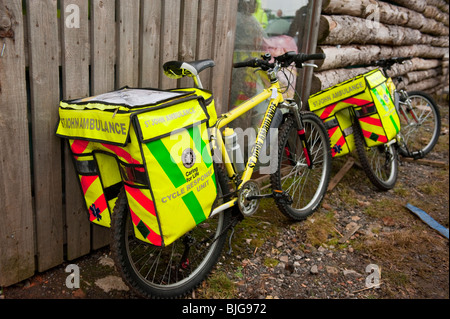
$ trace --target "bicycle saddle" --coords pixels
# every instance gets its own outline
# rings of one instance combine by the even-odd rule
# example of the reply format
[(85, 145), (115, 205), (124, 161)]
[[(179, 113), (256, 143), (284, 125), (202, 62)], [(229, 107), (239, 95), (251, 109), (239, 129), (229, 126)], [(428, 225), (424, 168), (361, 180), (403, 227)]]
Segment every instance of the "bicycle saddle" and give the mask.
[(164, 63), (163, 68), (165, 75), (171, 78), (178, 79), (184, 76), (192, 76), (196, 77), (199, 73), (207, 68), (215, 66), (215, 61), (208, 59), (204, 59), (206, 60), (201, 60), (188, 62), (178, 61), (171, 61)]

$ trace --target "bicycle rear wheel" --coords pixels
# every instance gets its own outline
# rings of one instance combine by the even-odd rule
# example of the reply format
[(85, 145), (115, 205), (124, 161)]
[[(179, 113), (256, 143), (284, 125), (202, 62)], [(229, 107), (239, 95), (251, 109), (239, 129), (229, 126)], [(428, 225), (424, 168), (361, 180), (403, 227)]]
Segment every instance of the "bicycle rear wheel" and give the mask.
[[(222, 251), (226, 239), (226, 235), (231, 219), (231, 214), (230, 210), (222, 212), (216, 216), (205, 221), (167, 247), (160, 247), (141, 242), (134, 237), (132, 224), (125, 194), (123, 189), (117, 201), (112, 217), (112, 240), (111, 247), (116, 266), (127, 284), (140, 295), (147, 298), (173, 298), (182, 297), (197, 287), (207, 276), (216, 263)], [(220, 168), (216, 168), (216, 175), (218, 179), (221, 193), (229, 194), (229, 187), (225, 176)]]
[(433, 98), (424, 92), (415, 91), (407, 93), (408, 99), (402, 102), (406, 103), (399, 110), (399, 115), (401, 123), (401, 129), (400, 133), (403, 140), (399, 147), (399, 153), (403, 156), (411, 156), (411, 153), (414, 153), (414, 158), (423, 158), (432, 150), (438, 141), (441, 128), (441, 118), (439, 109)]
[(327, 189), (330, 176), (332, 161), (329, 138), (328, 133), (319, 117), (312, 113), (308, 112), (302, 112), (301, 115), (304, 124), (307, 141), (313, 166), (310, 169), (307, 164), (302, 144), (299, 137), (297, 125), (292, 116), (289, 116), (281, 126), (279, 132), (278, 165), (276, 172), (271, 175), (272, 189), (279, 190), (289, 193), (293, 201), (291, 205), (284, 200), (276, 200), (277, 205), (281, 212), (287, 216), (295, 220), (304, 220), (315, 211), (323, 199)]
[(396, 183), (398, 175), (398, 168), (397, 151), (395, 145), (382, 144), (371, 148), (367, 147), (358, 121), (353, 124), (353, 128), (356, 150), (361, 164), (365, 173), (374, 186), (376, 186), (379, 190), (386, 191), (392, 189)]

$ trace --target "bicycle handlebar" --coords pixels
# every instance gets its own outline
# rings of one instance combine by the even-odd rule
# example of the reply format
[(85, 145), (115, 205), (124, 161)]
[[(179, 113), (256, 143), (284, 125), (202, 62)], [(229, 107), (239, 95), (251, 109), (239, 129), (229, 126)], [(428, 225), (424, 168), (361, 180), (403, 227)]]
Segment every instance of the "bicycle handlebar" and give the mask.
[(390, 67), (397, 63), (402, 63), (408, 60), (410, 60), (412, 59), (411, 55), (410, 57), (396, 57), (384, 59), (382, 59), (375, 61), (371, 62), (371, 64), (370, 65), (382, 67), (388, 69), (390, 69)]
[(260, 67), (262, 63), (260, 62), (264, 60), (262, 60), (255, 58), (253, 59), (241, 62), (237, 62), (233, 64), (234, 69), (235, 68), (252, 67)]
[[(310, 60), (316, 60), (325, 59), (325, 54), (321, 53), (310, 54), (306, 54), (302, 53), (298, 54), (292, 51), (289, 51), (282, 55), (274, 58), (282, 67), (287, 67), (293, 63), (295, 63), (297, 68), (301, 68), (303, 63)], [(274, 67), (276, 63), (270, 63), (271, 56), (269, 54), (265, 54), (262, 59), (255, 58), (250, 60), (234, 63), (233, 68), (251, 67), (255, 68), (259, 67), (263, 69), (263, 70), (267, 70)]]
[(298, 63), (302, 63), (311, 60), (322, 60), (326, 58), (326, 55), (323, 53), (316, 53), (314, 54), (298, 54), (296, 59), (295, 62)]

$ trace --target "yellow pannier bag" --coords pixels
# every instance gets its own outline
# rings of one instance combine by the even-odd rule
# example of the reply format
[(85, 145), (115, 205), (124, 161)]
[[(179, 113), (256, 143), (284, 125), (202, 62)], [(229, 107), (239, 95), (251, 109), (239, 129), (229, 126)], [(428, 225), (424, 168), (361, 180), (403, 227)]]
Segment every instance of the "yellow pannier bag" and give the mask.
[(308, 101), (310, 110), (317, 114), (324, 122), (327, 127), (329, 132), (333, 157), (341, 156), (349, 153), (354, 149), (354, 141), (352, 128), (352, 118), (355, 116), (358, 120), (364, 136), (366, 145), (370, 147), (384, 143), (386, 143), (396, 136), (400, 129), (400, 121), (387, 85), (387, 80), (380, 70), (376, 69), (341, 83), (319, 92), (311, 96)]
[(111, 215), (120, 190), (125, 190), (136, 239), (158, 246), (167, 246), (194, 227), (208, 218), (217, 195), (216, 179), (212, 160), (208, 130), (211, 117), (208, 113), (204, 97), (195, 89), (164, 91), (153, 89), (124, 89), (88, 98), (61, 102), (59, 110), (60, 118), (56, 134), (68, 140), (91, 222), (110, 228)]
[(342, 156), (351, 152), (354, 148), (354, 139), (352, 123), (352, 116), (350, 108), (346, 108), (337, 112), (333, 115), (324, 120), (325, 127), (327, 128), (330, 139), (331, 145), (333, 145), (331, 151), (333, 157), (337, 157)]
[(211, 91), (204, 89), (194, 88), (183, 88), (179, 89), (174, 89), (174, 91), (177, 91), (194, 92), (193, 94), (203, 97), (205, 101), (204, 101), (207, 112), (210, 118), (209, 119), (209, 127), (213, 127), (216, 124), (217, 120), (217, 115), (215, 107), (214, 99)]

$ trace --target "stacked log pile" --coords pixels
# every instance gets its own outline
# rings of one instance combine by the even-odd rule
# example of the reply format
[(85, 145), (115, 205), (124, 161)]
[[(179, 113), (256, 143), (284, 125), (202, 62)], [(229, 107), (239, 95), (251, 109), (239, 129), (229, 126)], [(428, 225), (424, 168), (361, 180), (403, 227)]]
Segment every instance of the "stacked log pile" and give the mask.
[(390, 76), (401, 76), (403, 81), (397, 86), (411, 90), (422, 90), (431, 93), (438, 92), (449, 85), (445, 75), (448, 71), (449, 33), (449, 5), (448, 0), (393, 0), (389, 1), (367, 0), (323, 0), (321, 21), (320, 21), (317, 52), (322, 52), (326, 54), (326, 59), (322, 61), (315, 61), (319, 66), (314, 75), (312, 85), (311, 94), (363, 73), (374, 68), (367, 66), (370, 62), (384, 58), (410, 56), (415, 57), (408, 63), (394, 66), (389, 73)]

